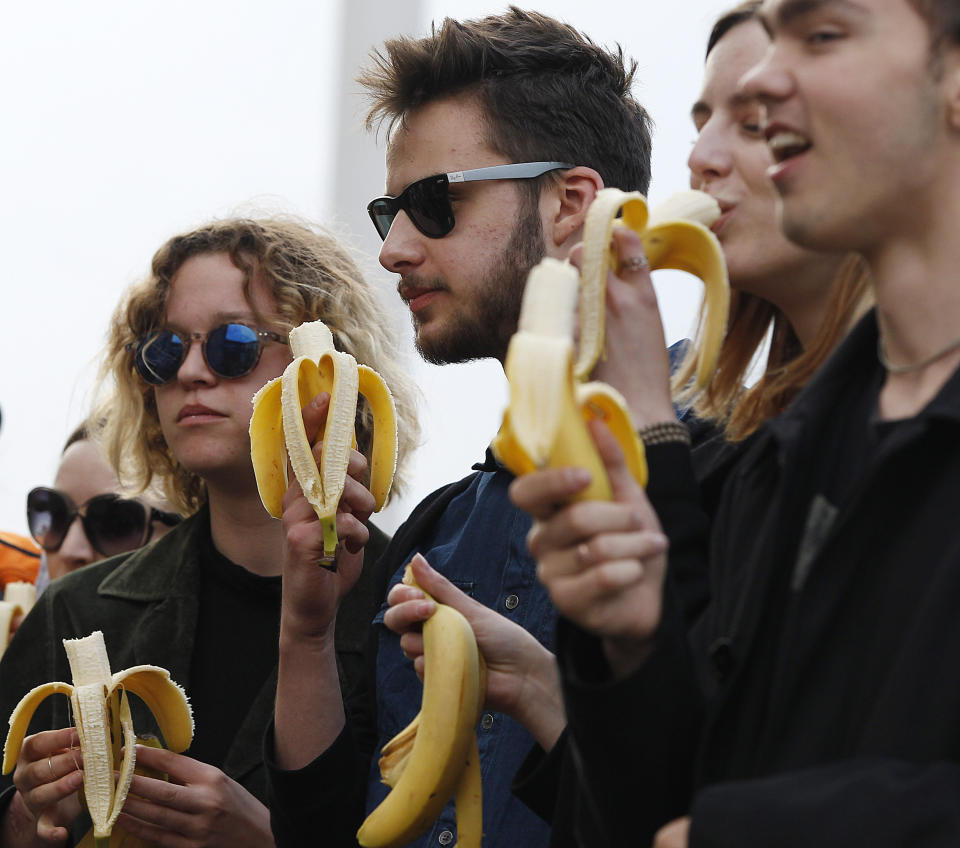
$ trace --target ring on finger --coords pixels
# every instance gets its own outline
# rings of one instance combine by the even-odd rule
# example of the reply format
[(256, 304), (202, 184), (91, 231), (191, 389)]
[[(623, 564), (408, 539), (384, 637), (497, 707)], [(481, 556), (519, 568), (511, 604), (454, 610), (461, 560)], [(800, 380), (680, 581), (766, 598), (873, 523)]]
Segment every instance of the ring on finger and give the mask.
[(622, 261), (621, 265), (621, 269), (630, 272), (635, 272), (649, 268), (649, 263), (645, 255), (636, 256), (630, 257)]
[(48, 755), (48, 765), (52, 779), (56, 781), (57, 777), (54, 768), (52, 764), (52, 755)]

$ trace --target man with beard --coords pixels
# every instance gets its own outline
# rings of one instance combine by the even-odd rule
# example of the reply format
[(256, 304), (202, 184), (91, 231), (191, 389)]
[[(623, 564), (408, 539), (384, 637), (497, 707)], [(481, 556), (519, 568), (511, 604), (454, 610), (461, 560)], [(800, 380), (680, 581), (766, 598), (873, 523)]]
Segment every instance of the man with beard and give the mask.
[[(522, 292), (529, 269), (545, 256), (565, 258), (580, 239), (588, 205), (605, 185), (646, 192), (649, 180), (650, 120), (630, 93), (634, 67), (570, 27), (542, 15), (513, 8), (505, 14), (467, 22), (447, 20), (427, 38), (390, 40), (360, 79), (373, 98), (367, 126), (388, 125), (386, 195), (367, 207), (382, 239), (381, 265), (399, 275), (398, 292), (410, 309), (420, 354), (439, 365), (490, 357), (503, 362), (518, 321)], [(412, 556), (420, 553), (475, 603), (505, 615), (533, 645), (531, 666), (505, 676), (490, 668), (486, 711), (479, 723), (485, 836), (489, 845), (546, 846), (550, 827), (511, 795), (511, 781), (535, 741), (550, 751), (564, 725), (552, 645), (555, 614), (525, 544), (530, 521), (510, 503), (506, 491), (513, 477), (488, 452), (473, 474), (428, 496), (398, 531), (384, 556), (395, 585)], [(340, 710), (336, 676), (317, 657), (327, 656), (335, 604), (325, 600), (327, 577), (307, 561), (289, 566), (284, 578), (301, 586), (284, 604), (274, 737), (267, 742), (273, 758), (273, 823), (278, 845), (309, 845), (321, 820), (327, 845), (350, 844), (363, 814), (385, 797), (374, 753), (419, 711), (423, 689), (395, 634), (376, 621), (371, 663), (376, 669), (370, 693), (357, 693), (348, 722)], [(659, 317), (643, 307), (654, 294), (638, 236), (628, 232), (616, 236), (619, 256), (633, 262), (609, 291), (607, 359), (593, 375), (617, 386), (627, 397), (638, 425), (676, 420), (667, 389), (657, 398), (631, 391), (629, 381), (645, 364), (635, 344), (655, 349), (652, 366), (664, 371), (666, 354)], [(414, 845), (449, 845), (457, 839), (453, 803)], [(291, 526), (288, 540), (302, 531)]]

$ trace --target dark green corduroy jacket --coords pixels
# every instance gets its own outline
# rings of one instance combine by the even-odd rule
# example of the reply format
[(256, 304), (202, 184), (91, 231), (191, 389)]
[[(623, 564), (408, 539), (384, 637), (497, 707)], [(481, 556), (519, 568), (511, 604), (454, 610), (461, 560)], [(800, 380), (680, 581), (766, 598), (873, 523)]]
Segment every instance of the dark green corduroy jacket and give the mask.
[[(189, 679), (198, 610), (202, 541), (209, 532), (209, 515), (206, 507), (159, 540), (139, 550), (90, 565), (53, 582), (24, 621), (0, 662), (0, 717), (7, 719), (22, 696), (36, 685), (57, 680), (69, 682), (71, 677), (62, 639), (85, 637), (95, 630), (102, 630), (113, 671), (144, 663), (167, 668), (173, 680), (185, 685)], [(363, 655), (372, 621), (382, 600), (374, 565), (389, 539), (372, 525), (362, 577), (341, 605), (337, 622), (337, 656), (343, 690), (348, 693), (364, 669)], [(259, 799), (265, 800), (265, 771), (262, 759), (263, 735), (272, 714), (276, 682), (276, 668), (254, 699), (222, 766), (223, 771)], [(55, 695), (44, 702), (31, 723), (30, 732), (69, 725), (69, 700)], [(138, 734), (158, 732), (150, 714), (133, 697), (134, 725)], [(11, 775), (1, 777), (0, 789), (10, 787)]]

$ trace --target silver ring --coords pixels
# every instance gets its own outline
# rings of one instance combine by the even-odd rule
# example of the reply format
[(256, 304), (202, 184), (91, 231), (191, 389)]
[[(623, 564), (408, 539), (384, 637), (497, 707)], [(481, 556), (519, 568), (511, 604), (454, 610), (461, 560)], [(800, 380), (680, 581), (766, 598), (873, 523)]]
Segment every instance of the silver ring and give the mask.
[(58, 779), (52, 764), (52, 756), (48, 754), (48, 766), (53, 780)]
[(649, 268), (649, 263), (645, 255), (641, 255), (639, 256), (635, 256), (625, 259), (621, 264), (620, 269), (630, 272), (635, 272)]

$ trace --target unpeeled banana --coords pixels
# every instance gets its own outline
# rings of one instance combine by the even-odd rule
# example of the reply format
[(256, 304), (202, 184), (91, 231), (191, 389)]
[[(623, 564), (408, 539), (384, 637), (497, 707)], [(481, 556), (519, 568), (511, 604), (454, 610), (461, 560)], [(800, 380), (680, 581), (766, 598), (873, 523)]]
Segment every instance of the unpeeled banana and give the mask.
[[(282, 517), (282, 499), (287, 487), (287, 457), (307, 500), (313, 505), (323, 527), (324, 555), (319, 564), (334, 568), (337, 543), (336, 510), (344, 489), (351, 447), (355, 447), (355, 422), (358, 393), (364, 396), (370, 405), (374, 428), (369, 487), (379, 511), (387, 500), (396, 468), (398, 447), (396, 411), (390, 391), (377, 371), (356, 362), (352, 355), (335, 350), (332, 333), (320, 320), (302, 324), (289, 332), (289, 344), (294, 358), (281, 376), (268, 382), (253, 396), (253, 413), (250, 424), (251, 455), (260, 497), (267, 511), (274, 517)], [(302, 408), (323, 390), (330, 394), (330, 403), (323, 431), (321, 465), (318, 469), (302, 420)]]
[[(383, 746), (379, 765), (383, 782), (392, 787), (388, 795), (368, 816), (357, 833), (358, 843), (365, 848), (400, 848), (421, 835), (438, 816), (451, 796), (455, 796), (458, 839), (456, 848), (480, 848), (482, 832), (482, 793), (478, 745), (475, 729), (485, 698), (485, 668), (471, 627), (463, 615), (451, 607), (438, 603), (434, 614), (423, 624), (424, 670), (422, 709), (410, 724)], [(409, 567), (402, 582), (415, 586)]]
[(32, 607), (36, 600), (36, 586), (32, 583), (21, 581), (15, 581), (5, 584), (3, 598), (0, 602), (0, 657), (3, 654), (12, 637), (13, 623), (14, 618), (19, 615), (25, 615)]
[[(631, 474), (644, 487), (648, 474), (644, 450), (623, 397), (613, 387), (599, 382), (584, 382), (604, 350), (605, 278), (615, 261), (611, 238), (614, 226), (628, 226), (641, 236), (650, 268), (675, 268), (695, 273), (705, 281), (708, 328), (698, 370), (698, 380), (705, 382), (713, 371), (725, 327), (729, 296), (725, 264), (719, 243), (707, 227), (721, 212), (715, 200), (702, 192), (684, 192), (669, 199), (649, 220), (643, 195), (604, 188), (591, 204), (585, 224), (582, 267), (579, 273), (571, 264), (547, 257), (531, 270), (522, 302), (518, 328), (509, 345), (504, 367), (509, 383), (509, 405), (492, 447), (499, 460), (517, 476), (544, 467), (578, 466), (590, 471), (591, 483), (575, 499), (608, 500), (611, 496), (610, 484), (586, 424), (595, 417), (604, 421), (619, 443)], [(579, 351), (574, 348), (574, 325), (579, 315)]]
[[(139, 696), (153, 714), (167, 747), (178, 753), (189, 747), (193, 734), (192, 713), (185, 694), (164, 669), (156, 666), (140, 665), (112, 674), (102, 632), (95, 631), (85, 638), (64, 640), (73, 683), (51, 682), (34, 688), (23, 697), (11, 715), (5, 744), (2, 771), (7, 775), (15, 767), (27, 728), (37, 707), (48, 696), (59, 693), (69, 695), (83, 759), (83, 796), (92, 820), (95, 846), (105, 848), (110, 844), (111, 831), (128, 793), (135, 766), (135, 738), (127, 690)], [(113, 771), (123, 745), (125, 752), (116, 785)]]

